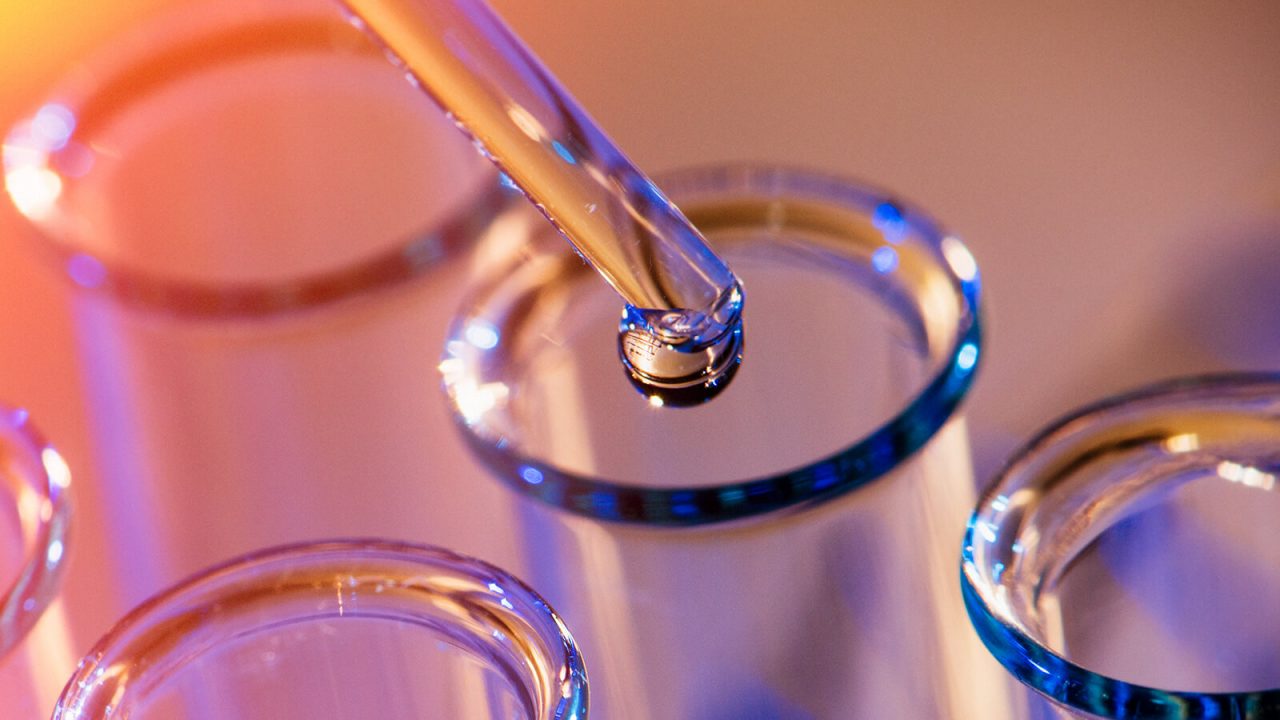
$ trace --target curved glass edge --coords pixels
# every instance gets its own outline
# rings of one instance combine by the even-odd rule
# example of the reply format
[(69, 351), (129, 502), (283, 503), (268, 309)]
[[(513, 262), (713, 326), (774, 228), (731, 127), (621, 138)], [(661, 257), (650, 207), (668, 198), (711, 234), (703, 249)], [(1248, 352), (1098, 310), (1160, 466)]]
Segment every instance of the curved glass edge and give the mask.
[(583, 515), (606, 520), (661, 526), (694, 526), (742, 519), (796, 506), (820, 503), (867, 484), (891, 470), (929, 441), (955, 411), (973, 380), (975, 366), (957, 356), (963, 346), (979, 347), (979, 323), (974, 323), (959, 344), (947, 371), (933, 381), (905, 410), (856, 444), (802, 468), (748, 481), (706, 487), (652, 488), (602, 481), (562, 470), (495, 445), (464, 429), (463, 433), (472, 451), (506, 483), (553, 506)]
[(63, 458), (30, 423), (27, 410), (0, 407), (0, 421), (5, 435), (16, 442), (17, 447), (0, 447), (0, 456), (15, 450), (27, 457), (22, 465), (40, 470), (21, 478), (38, 496), (34, 529), (29, 529), (30, 518), (18, 513), (24, 534), (31, 532), (31, 545), (24, 550), (18, 575), (10, 581), (0, 578), (4, 593), (0, 598), (0, 657), (15, 646), (35, 624), (48, 604), (57, 593), (67, 556), (66, 545), (70, 527), (71, 505), (68, 494), (71, 480), (70, 472)]
[(1036, 451), (1066, 427), (1085, 418), (1102, 414), (1118, 408), (1160, 398), (1171, 399), (1177, 396), (1219, 391), (1225, 389), (1245, 389), (1251, 386), (1280, 386), (1280, 372), (1261, 371), (1209, 373), (1163, 379), (1128, 391), (1114, 394), (1075, 409), (1052, 421), (1016, 450), (1004, 464), (997, 474), (997, 478), (1004, 478), (1011, 468)]
[(478, 436), (455, 411), (453, 419), (474, 454), (506, 484), (555, 507), (591, 518), (649, 526), (690, 527), (735, 521), (788, 509), (808, 507), (833, 499), (881, 477), (925, 445), (956, 411), (974, 380), (979, 363), (982, 333), (979, 314), (980, 276), (975, 266), (961, 278), (947, 257), (943, 241), (960, 242), (942, 231), (927, 215), (889, 195), (850, 180), (815, 172), (781, 167), (744, 165), (680, 171), (657, 179), (673, 196), (685, 188), (692, 191), (707, 183), (719, 184), (731, 173), (747, 180), (732, 190), (798, 191), (859, 206), (892, 208), (898, 222), (911, 222), (936, 248), (943, 266), (965, 306), (960, 318), (969, 324), (960, 328), (937, 373), (902, 411), (856, 443), (803, 467), (769, 476), (720, 485), (655, 488), (610, 482), (566, 471), (510, 450), (502, 440), (494, 444)]
[(1233, 693), (1202, 693), (1161, 689), (1127, 682), (1096, 673), (1070, 661), (1035, 640), (1014, 623), (1005, 621), (987, 600), (994, 586), (994, 574), (980, 565), (974, 553), (976, 527), (992, 497), (1005, 490), (1003, 481), (1011, 468), (1051, 440), (1066, 427), (1087, 418), (1146, 401), (1225, 389), (1265, 385), (1280, 386), (1280, 372), (1210, 374), (1170, 379), (1100, 400), (1064, 415), (1047, 426), (1015, 452), (980, 499), (969, 521), (962, 545), (960, 582), (965, 605), (973, 627), (988, 650), (1018, 681), (1067, 708), (1110, 720), (1255, 720), (1280, 717), (1280, 689)]
[[(555, 706), (536, 718), (548, 717), (558, 720), (588, 720), (589, 682), (582, 655), (568, 627), (542, 596), (518, 578), (490, 563), (442, 548), (376, 538), (347, 538), (289, 544), (263, 549), (225, 561), (201, 571), (148, 598), (125, 615), (88, 652), (66, 684), (56, 704), (51, 720), (97, 720), (108, 717), (123, 695), (130, 673), (119, 670), (130, 640), (166, 611), (178, 608), (201, 592), (212, 592), (216, 600), (218, 589), (233, 588), (239, 574), (259, 572), (276, 564), (281, 565), (259, 582), (264, 583), (290, 573), (289, 561), (309, 559), (319, 563), (327, 558), (348, 561), (333, 570), (349, 573), (352, 563), (366, 557), (463, 572), (492, 595), (493, 605), (480, 619), (489, 623), (504, 615), (521, 614), (536, 631), (554, 639), (561, 656), (551, 659), (555, 672), (547, 678), (533, 678), (557, 685), (545, 698)], [(307, 618), (348, 616), (359, 617), (360, 613), (316, 609)], [(538, 650), (527, 641), (518, 645), (524, 653), (533, 653)], [(315, 588), (328, 599), (333, 590), (327, 586)], [(532, 610), (531, 614), (522, 614), (522, 609)]]
[[(42, 252), (76, 287), (111, 297), (122, 303), (182, 317), (220, 318), (257, 317), (317, 307), (376, 289), (397, 286), (471, 247), (498, 214), (517, 202), (518, 194), (495, 177), (473, 198), (439, 222), (414, 233), (393, 249), (366, 257), (341, 268), (270, 282), (207, 282), (173, 279), (103, 260), (58, 236), (32, 209), (46, 211), (55, 204), (64, 184), (56, 160), (61, 151), (78, 146), (77, 120), (71, 107), (95, 102), (92, 96), (80, 103), (49, 102), (11, 127), (2, 145), (5, 194)], [(233, 52), (249, 56), (290, 50), (290, 44), (301, 43), (326, 51), (333, 51), (330, 27), (349, 28), (336, 13), (331, 18), (307, 6), (303, 14), (280, 7), (281, 15), (262, 20), (253, 42), (227, 43)], [(152, 69), (162, 64), (174, 75), (200, 70), (209, 61), (198, 52), (207, 45), (227, 40), (218, 30), (209, 30), (188, 38), (158, 64), (150, 57)], [(187, 13), (163, 15), (148, 29), (177, 36), (189, 34), (200, 18)], [(168, 73), (160, 81), (110, 86), (105, 94), (152, 91), (170, 78)], [(214, 15), (210, 20), (229, 26), (220, 30), (229, 37), (251, 26)], [(125, 40), (143, 46), (144, 31), (125, 37), (121, 45), (136, 52)], [(372, 45), (363, 52), (378, 52)], [(51, 121), (58, 131), (50, 132)]]
[(406, 240), (399, 248), (340, 269), (275, 283), (205, 283), (172, 281), (119, 266), (111, 266), (60, 242), (47, 238), (43, 250), (79, 289), (105, 295), (122, 304), (175, 317), (213, 320), (259, 318), (323, 307), (370, 292), (397, 287), (421, 277), (423, 273), (470, 248), (496, 217), (516, 203), (519, 197), (494, 180), (480, 197), (445, 221)]
[(962, 589), (965, 605), (975, 630), (992, 655), (1019, 681), (1052, 700), (1074, 710), (1113, 720), (1258, 720), (1280, 717), (1280, 690), (1239, 693), (1199, 693), (1163, 690), (1124, 682), (1088, 670), (1069, 661), (1031, 639), (1024, 633), (1000, 620), (992, 614), (966, 573), (962, 572)]

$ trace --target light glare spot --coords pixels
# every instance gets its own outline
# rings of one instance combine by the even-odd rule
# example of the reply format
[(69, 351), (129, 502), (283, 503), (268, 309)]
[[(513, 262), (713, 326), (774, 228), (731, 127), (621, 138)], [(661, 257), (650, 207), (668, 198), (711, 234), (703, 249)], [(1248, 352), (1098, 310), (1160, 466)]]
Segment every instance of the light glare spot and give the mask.
[(41, 453), (42, 464), (52, 484), (57, 487), (64, 489), (70, 486), (71, 479), (70, 471), (65, 461), (57, 451), (50, 447), (45, 447)]
[(30, 131), (45, 149), (50, 152), (59, 150), (65, 146), (76, 126), (76, 119), (74, 113), (65, 106), (55, 103), (50, 103), (40, 108), (30, 122)]
[(477, 348), (487, 350), (496, 347), (500, 338), (498, 331), (490, 324), (482, 320), (474, 319), (467, 324), (464, 335), (468, 343)]
[(497, 382), (478, 384), (471, 378), (463, 378), (450, 385), (457, 408), (466, 424), (473, 425), (492, 409), (505, 401), (510, 393), (505, 383)]
[(55, 540), (50, 545), (47, 551), (47, 561), (49, 565), (56, 565), (62, 558), (64, 550), (63, 543), (59, 540)]
[(62, 180), (58, 174), (46, 167), (31, 165), (20, 165), (8, 171), (5, 178), (6, 188), (16, 208), (24, 215), (33, 220), (41, 220), (49, 215), (63, 189)]
[(510, 105), (507, 110), (508, 117), (526, 136), (535, 141), (540, 142), (546, 137), (547, 133), (535, 117), (524, 108), (518, 105)]
[(979, 533), (987, 543), (994, 544), (997, 540), (998, 534), (997, 527), (993, 524), (985, 522), (979, 522), (976, 527)]
[(23, 126), (14, 130), (6, 140), (3, 148), (4, 168), (9, 171), (22, 167), (41, 167), (47, 164), (47, 154), (43, 148), (39, 147), (38, 142), (31, 134), (28, 126)]
[(964, 282), (971, 282), (977, 278), (978, 272), (976, 261), (970, 252), (959, 239), (948, 235), (941, 240), (941, 249), (948, 264), (956, 275)]
[(1223, 461), (1217, 465), (1217, 474), (1224, 479), (1247, 486), (1269, 491), (1275, 488), (1276, 480), (1275, 475), (1261, 471), (1254, 467), (1244, 465), (1230, 461)]

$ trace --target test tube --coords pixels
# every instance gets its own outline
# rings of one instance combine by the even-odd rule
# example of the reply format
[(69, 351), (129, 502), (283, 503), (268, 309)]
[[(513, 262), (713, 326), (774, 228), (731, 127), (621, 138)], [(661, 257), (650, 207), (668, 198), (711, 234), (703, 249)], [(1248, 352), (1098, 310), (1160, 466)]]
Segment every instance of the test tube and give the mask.
[(641, 392), (663, 393), (670, 402), (696, 403), (707, 400), (727, 384), (742, 357), (742, 289), (733, 273), (688, 220), (616, 146), (482, 0), (343, 0), (358, 24), (387, 46), (414, 84), (423, 88), (557, 227), (628, 305), (618, 332), (621, 359)]
[(224, 557), (316, 537), (386, 535), (450, 547), (508, 565), (512, 536), (493, 520), (505, 499), (470, 464), (454, 434), (435, 374), (422, 361), (436, 356), (469, 274), (472, 248), (485, 233), (524, 234), (523, 218), (508, 218), (507, 208), (524, 204), (431, 103), (386, 62), (380, 47), (348, 23), (331, 0), (176, 0), (138, 11), (137, 20), (80, 57), (9, 132), (4, 151), (8, 198), (29, 222), (28, 250), (49, 258), (51, 270), (65, 274), (86, 418), (89, 472), (101, 502), (82, 508), (103, 531), (85, 558), (110, 581), (68, 599), (71, 617), (117, 616), (150, 594)]
[(0, 406), (0, 594), (0, 659), (13, 649), (32, 628), (56, 593), (64, 566), (70, 507), (67, 496), (71, 474), (61, 456), (32, 425), (26, 410)]
[(963, 595), (975, 629), (1009, 674), (1029, 687), (1025, 717), (1186, 720), (1215, 718), (1249, 720), (1280, 716), (1280, 498), (1280, 375), (1243, 373), (1185, 378), (1162, 382), (1091, 404), (1050, 424), (1014, 455), (976, 504), (963, 547)]
[(0, 699), (0, 718), (34, 718), (46, 714), (58, 689), (50, 683), (59, 681), (72, 662), (59, 593), (69, 553), (70, 505), (70, 472), (61, 455), (43, 438), (24, 409), (0, 406)]
[(506, 720), (587, 720), (588, 694), (586, 670), (571, 634), (553, 610), (530, 588), (497, 567), (441, 549), (379, 540), (337, 540), (263, 550), (209, 569), (148, 600), (125, 617), (91, 650), (69, 682), (53, 714), (54, 720), (104, 720), (121, 716), (135, 720), (215, 718), (294, 720), (334, 717), (416, 720), (428, 717)]
[(662, 177), (661, 184), (752, 289), (753, 358), (714, 402), (676, 411), (661, 406), (661, 398), (637, 398), (613, 367), (605, 331), (613, 321), (613, 299), (551, 232), (522, 243), (497, 237), (477, 250), (492, 263), (454, 323), (441, 368), (458, 427), (489, 471), (523, 497), (516, 517), (523, 536), (524, 572), (565, 614), (593, 662), (593, 700), (597, 713), (612, 720), (826, 718), (1007, 718), (1008, 683), (966, 625), (953, 559), (975, 492), (964, 425), (955, 413), (973, 378), (980, 353), (977, 264), (963, 243), (913, 206), (883, 191), (820, 173), (765, 166), (709, 167)]

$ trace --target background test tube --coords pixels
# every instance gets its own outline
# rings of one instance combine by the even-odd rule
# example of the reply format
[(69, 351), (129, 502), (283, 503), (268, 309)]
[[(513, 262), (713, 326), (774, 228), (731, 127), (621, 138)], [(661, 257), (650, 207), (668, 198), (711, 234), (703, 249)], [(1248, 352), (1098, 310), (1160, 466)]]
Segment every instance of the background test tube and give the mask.
[(1026, 717), (1186, 720), (1192, 718), (1262, 719), (1280, 714), (1280, 665), (1277, 661), (1280, 596), (1280, 554), (1277, 548), (1280, 508), (1280, 376), (1270, 372), (1183, 377), (1104, 399), (1053, 422), (1018, 451), (980, 499), (970, 521), (963, 552), (963, 587), (970, 618), (990, 651), (1014, 677), (1036, 691), (1027, 695)]
[[(6, 169), (14, 179), (57, 176), (57, 190), (26, 206), (36, 251), (66, 278), (81, 374), (65, 383), (85, 404), (86, 449), (76, 472), (91, 495), (78, 516), (92, 530), (94, 552), (81, 565), (80, 586), (61, 599), (72, 622), (65, 658), (39, 666), (42, 682), (53, 674), (61, 685), (80, 654), (123, 612), (150, 594), (203, 566), (260, 547), (324, 537), (383, 535), (445, 546), (512, 566), (510, 532), (488, 519), (506, 499), (473, 468), (454, 435), (433, 365), (471, 265), (467, 252), (485, 232), (524, 234), (525, 217), (507, 218), (506, 208), (523, 204), (449, 123), (385, 61), (380, 48), (349, 24), (329, 0), (183, 0), (149, 15), (78, 62), (72, 73), (43, 94), (6, 138)], [(53, 696), (27, 700), (14, 691), (0, 718), (27, 718), (48, 712)]]
[(587, 672), (570, 631), (543, 599), (517, 579), (492, 565), (437, 548), (368, 539), (324, 541), (267, 549), (212, 567), (148, 600), (115, 625), (80, 664), (53, 713), (54, 720), (104, 720), (122, 716), (138, 720), (199, 720), (232, 717), (248, 720), (301, 720), (319, 717), (373, 717), (398, 720), (445, 717), (473, 720), (588, 720)]
[[(70, 472), (61, 455), (44, 439), (24, 409), (0, 406), (0, 669), (0, 694), (7, 708), (25, 717), (37, 717), (45, 712), (44, 702), (50, 700), (48, 668), (63, 669), (64, 655), (74, 651), (68, 645), (63, 604), (56, 599), (70, 551)], [(37, 624), (47, 612), (46, 622)]]

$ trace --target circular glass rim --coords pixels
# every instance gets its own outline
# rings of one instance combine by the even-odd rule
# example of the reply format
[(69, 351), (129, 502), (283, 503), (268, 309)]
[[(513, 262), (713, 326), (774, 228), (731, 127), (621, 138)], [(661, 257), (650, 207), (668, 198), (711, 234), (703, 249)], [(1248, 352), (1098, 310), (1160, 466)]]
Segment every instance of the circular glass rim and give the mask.
[(1062, 656), (1028, 633), (1007, 608), (987, 600), (994, 597), (1001, 569), (989, 566), (974, 555), (980, 526), (998, 526), (996, 519), (1027, 511), (999, 501), (1022, 483), (1026, 464), (1046, 451), (1081, 422), (1102, 420), (1126, 411), (1159, 409), (1161, 401), (1185, 399), (1226, 390), (1270, 388), (1280, 397), (1280, 372), (1240, 372), (1206, 374), (1166, 380), (1106, 398), (1073, 411), (1051, 423), (1016, 451), (980, 497), (968, 524), (962, 547), (960, 579), (965, 606), (975, 630), (992, 655), (1020, 682), (1060, 705), (1093, 716), (1112, 719), (1143, 718), (1166, 720), (1208, 720), (1212, 718), (1257, 719), (1280, 716), (1280, 688), (1237, 692), (1197, 692), (1158, 688), (1129, 682), (1095, 672)]
[(69, 495), (71, 476), (65, 460), (32, 425), (27, 410), (0, 407), (0, 420), (4, 425), (5, 446), (0, 448), (0, 453), (16, 453), (22, 456), (15, 465), (32, 469), (13, 479), (24, 484), (18, 491), (35, 493), (33, 497), (16, 496), (18, 518), (24, 538), (22, 558), (17, 575), (11, 579), (0, 578), (3, 594), (0, 598), (0, 658), (16, 646), (38, 621), (43, 611), (57, 593), (68, 555), (66, 545), (70, 527), (71, 506)]
[[(87, 720), (108, 717), (134, 679), (130, 672), (119, 672), (138, 653), (159, 652), (162, 656), (175, 651), (170, 613), (178, 613), (185, 639), (216, 622), (239, 619), (240, 624), (210, 633), (196, 650), (188, 649), (175, 661), (179, 667), (224, 641), (281, 625), (281, 617), (259, 617), (242, 602), (222, 602), (246, 597), (246, 582), (269, 598), (288, 591), (288, 599), (311, 598), (320, 601), (286, 619), (290, 621), (348, 618), (368, 618), (398, 622), (416, 622), (416, 611), (434, 610), (442, 595), (487, 630), (479, 641), (494, 642), (494, 637), (510, 637), (513, 653), (518, 650), (522, 677), (510, 678), (529, 692), (536, 720), (555, 718), (588, 718), (588, 678), (580, 650), (562, 619), (539, 594), (518, 578), (486, 562), (439, 547), (375, 538), (348, 538), (296, 543), (263, 549), (214, 565), (150, 597), (121, 618), (84, 657), (57, 701), (52, 720)], [(367, 609), (335, 601), (334, 585), (309, 582), (318, 577), (342, 580), (342, 589), (352, 592), (389, 580), (411, 591), (391, 608), (388, 593), (372, 593), (363, 597), (378, 599)], [(428, 570), (439, 572), (440, 578), (428, 576)], [(392, 565), (402, 575), (391, 577)]]
[[(115, 298), (123, 303), (183, 317), (250, 318), (322, 306), (372, 290), (400, 285), (470, 248), (495, 217), (516, 201), (516, 193), (502, 186), (493, 170), (478, 171), (475, 195), (440, 219), (384, 250), (369, 253), (341, 266), (270, 281), (227, 281), (169, 277), (163, 273), (137, 269), (128, 263), (105, 259), (82, 247), (76, 239), (77, 230), (63, 230), (25, 210), (10, 184), (14, 176), (57, 185), (48, 207), (56, 207), (62, 186), (61, 175), (54, 168), (58, 154), (92, 142), (82, 140), (134, 102), (188, 76), (231, 63), (297, 50), (367, 56), (381, 62), (383, 51), (369, 38), (365, 46), (336, 48), (331, 41), (335, 27), (361, 35), (335, 6), (330, 14), (315, 6), (286, 2), (256, 14), (236, 15), (217, 7), (162, 13), (145, 21), (141, 27), (107, 42), (83, 67), (102, 66), (103, 73), (73, 73), (51, 91), (39, 109), (10, 126), (3, 145), (4, 195), (44, 253), (76, 286)], [(163, 47), (152, 47), (147, 38), (168, 37)], [(210, 47), (223, 48), (221, 55), (209, 53)], [(44, 123), (35, 122), (48, 112)]]
[[(505, 440), (490, 441), (477, 435), (454, 407), (455, 423), (473, 452), (506, 484), (553, 506), (596, 519), (656, 526), (683, 527), (720, 523), (764, 515), (788, 508), (815, 505), (842, 495), (884, 475), (927, 443), (955, 412), (974, 380), (980, 354), (981, 328), (979, 317), (980, 276), (972, 255), (960, 240), (944, 231), (929, 215), (891, 194), (837, 175), (777, 165), (729, 164), (681, 170), (659, 176), (659, 185), (679, 203), (681, 194), (707, 191), (793, 193), (807, 200), (830, 203), (866, 214), (875, 225), (899, 223), (915, 232), (932, 251), (938, 269), (949, 282), (959, 306), (957, 326), (944, 356), (932, 363), (937, 368), (900, 411), (845, 448), (795, 469), (746, 480), (715, 485), (657, 488), (598, 479), (565, 470), (511, 449)], [(455, 320), (448, 336), (455, 337), (470, 319), (465, 310)]]

